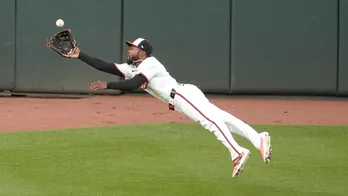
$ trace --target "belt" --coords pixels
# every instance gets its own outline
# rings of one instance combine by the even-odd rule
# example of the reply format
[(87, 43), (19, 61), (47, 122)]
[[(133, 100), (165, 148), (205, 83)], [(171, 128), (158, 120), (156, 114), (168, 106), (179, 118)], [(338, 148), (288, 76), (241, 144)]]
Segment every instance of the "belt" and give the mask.
[[(173, 100), (174, 99), (176, 94), (176, 90), (173, 88), (171, 91), (170, 96)], [(175, 106), (173, 104), (169, 103), (168, 106), (170, 110), (175, 110)]]

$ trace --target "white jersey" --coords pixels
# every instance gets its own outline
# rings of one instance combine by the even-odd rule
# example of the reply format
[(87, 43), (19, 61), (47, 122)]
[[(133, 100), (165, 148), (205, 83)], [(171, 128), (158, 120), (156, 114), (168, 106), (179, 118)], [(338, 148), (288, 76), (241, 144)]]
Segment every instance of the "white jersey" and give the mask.
[(138, 67), (134, 65), (128, 65), (127, 63), (119, 64), (115, 63), (116, 68), (124, 74), (123, 79), (130, 79), (139, 74), (143, 75), (147, 81), (140, 87), (145, 91), (164, 102), (168, 103), (170, 96), (171, 90), (177, 86), (177, 81), (170, 75), (162, 64), (154, 57), (149, 57), (144, 60)]

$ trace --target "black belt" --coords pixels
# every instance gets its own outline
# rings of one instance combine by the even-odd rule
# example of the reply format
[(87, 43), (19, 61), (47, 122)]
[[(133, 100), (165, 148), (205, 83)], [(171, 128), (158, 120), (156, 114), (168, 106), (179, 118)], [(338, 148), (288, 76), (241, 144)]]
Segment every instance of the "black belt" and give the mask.
[(177, 91), (173, 88), (171, 91), (170, 96), (173, 100), (174, 99), (176, 92)]
[[(176, 90), (174, 89), (172, 89), (170, 95), (171, 98), (174, 99), (176, 94)], [(173, 104), (169, 103), (168, 106), (170, 110), (175, 110), (175, 108)]]

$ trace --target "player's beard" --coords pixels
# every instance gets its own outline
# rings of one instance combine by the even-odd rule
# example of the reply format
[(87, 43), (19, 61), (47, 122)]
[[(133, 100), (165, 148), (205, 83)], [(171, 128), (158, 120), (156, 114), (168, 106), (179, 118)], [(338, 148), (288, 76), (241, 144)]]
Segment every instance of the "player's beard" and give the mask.
[(128, 56), (127, 60), (127, 64), (130, 65), (134, 65), (139, 59), (139, 51), (138, 54), (133, 56), (132, 58), (132, 56)]
[(132, 65), (135, 60), (134, 61), (132, 57), (128, 57), (127, 59), (127, 63), (128, 65)]

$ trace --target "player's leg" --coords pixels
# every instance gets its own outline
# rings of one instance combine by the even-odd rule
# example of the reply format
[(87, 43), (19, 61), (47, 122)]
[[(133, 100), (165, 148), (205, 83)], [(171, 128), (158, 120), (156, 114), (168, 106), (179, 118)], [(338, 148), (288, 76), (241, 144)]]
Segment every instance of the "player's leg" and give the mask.
[(239, 119), (233, 115), (219, 108), (213, 104), (212, 105), (212, 106), (223, 120), (226, 124), (231, 132), (239, 135), (244, 137), (250, 141), (254, 146), (255, 148), (259, 150), (262, 158), (265, 163), (269, 163), (272, 157), (272, 153), (271, 140), (270, 134), (267, 132), (258, 133), (256, 130), (246, 123)]
[(261, 137), (257, 131), (247, 124), (241, 120), (237, 118), (231, 114), (217, 107), (216, 105), (212, 104), (212, 106), (223, 120), (226, 124), (231, 132), (239, 135), (247, 139), (253, 144), (256, 149), (259, 149), (260, 145)]
[(194, 121), (198, 122), (206, 129), (215, 134), (217, 138), (230, 152), (232, 160), (234, 164), (234, 168), (232, 174), (233, 177), (237, 177), (243, 169), (245, 163), (250, 155), (250, 151), (242, 147), (237, 144), (227, 126), (223, 120), (219, 116), (204, 95), (199, 89), (194, 86), (187, 86), (182, 88), (178, 91), (175, 96), (175, 104), (176, 110), (184, 114)]

